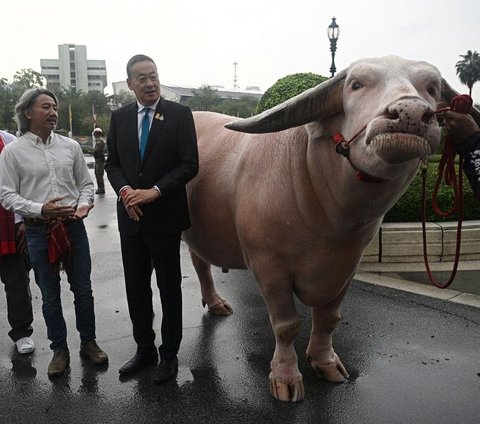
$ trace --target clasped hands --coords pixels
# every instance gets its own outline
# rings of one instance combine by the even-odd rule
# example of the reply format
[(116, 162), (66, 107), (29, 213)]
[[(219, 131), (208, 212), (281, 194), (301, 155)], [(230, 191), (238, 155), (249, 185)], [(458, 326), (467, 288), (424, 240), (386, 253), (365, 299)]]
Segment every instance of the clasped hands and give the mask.
[(95, 205), (85, 205), (75, 208), (71, 206), (56, 203), (60, 201), (65, 197), (63, 196), (50, 199), (45, 203), (43, 204), (41, 212), (42, 216), (45, 217), (60, 218), (60, 217), (76, 219), (83, 219), (87, 217), (90, 211)]
[(155, 188), (147, 189), (133, 189), (128, 187), (121, 191), (121, 198), (123, 203), (130, 218), (138, 222), (143, 215), (143, 213), (141, 209), (141, 205), (150, 203), (157, 199), (161, 195)]

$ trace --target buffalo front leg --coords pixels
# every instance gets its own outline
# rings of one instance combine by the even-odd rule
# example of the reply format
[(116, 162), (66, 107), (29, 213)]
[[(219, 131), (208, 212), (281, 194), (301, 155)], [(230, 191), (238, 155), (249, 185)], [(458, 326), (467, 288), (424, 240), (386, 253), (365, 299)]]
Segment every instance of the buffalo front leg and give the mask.
[(201, 288), (202, 302), (203, 306), (207, 305), (209, 312), (215, 315), (221, 315), (223, 316), (231, 314), (233, 312), (232, 308), (226, 300), (220, 296), (216, 290), (211, 272), (211, 265), (203, 260), (190, 249), (189, 249), (192, 262), (198, 276)]
[(298, 332), (300, 325), (300, 319), (299, 321), (288, 323), (280, 323), (274, 326), (274, 330), (276, 343), (274, 355), (271, 362), (271, 371), (269, 376), (270, 390), (273, 396), (279, 400), (297, 402), (303, 400), (304, 396), (304, 391), (303, 378), (298, 368), (298, 359), (294, 347), (293, 341)]
[(292, 292), (291, 288), (283, 291), (278, 285), (273, 285), (271, 290), (266, 290), (262, 286), (262, 293), (268, 308), (271, 323), (275, 338), (275, 351), (270, 365), (271, 371), (269, 376), (270, 390), (273, 396), (278, 400), (295, 402), (303, 400), (304, 396), (304, 391), (303, 378), (298, 368), (298, 360), (294, 345), (294, 340), (298, 333), (301, 323), (300, 319), (296, 311)]
[(348, 372), (333, 349), (332, 338), (332, 334), (337, 325), (340, 320), (339, 308), (348, 286), (348, 283), (338, 297), (325, 306), (312, 308), (312, 329), (309, 344), (306, 352), (308, 361), (313, 368), (318, 377), (322, 377), (328, 381), (336, 383), (342, 383), (349, 377)]

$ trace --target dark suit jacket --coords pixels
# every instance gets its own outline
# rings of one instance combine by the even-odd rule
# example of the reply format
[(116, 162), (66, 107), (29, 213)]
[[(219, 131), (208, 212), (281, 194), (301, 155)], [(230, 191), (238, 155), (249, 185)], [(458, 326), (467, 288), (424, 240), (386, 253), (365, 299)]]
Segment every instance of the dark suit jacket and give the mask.
[(192, 113), (188, 107), (161, 98), (157, 106), (152, 123), (143, 161), (140, 157), (137, 124), (137, 103), (130, 104), (116, 110), (112, 114), (107, 142), (108, 152), (105, 168), (109, 181), (118, 195), (121, 188), (128, 185), (135, 189), (150, 189), (155, 185), (161, 190), (161, 197), (150, 204), (142, 205), (143, 216), (139, 222), (130, 219), (122, 202), (117, 202), (117, 209), (119, 230), (126, 235), (137, 235), (141, 225), (149, 234), (158, 235), (184, 231), (190, 224), (185, 186), (198, 172), (198, 154), (196, 136)]

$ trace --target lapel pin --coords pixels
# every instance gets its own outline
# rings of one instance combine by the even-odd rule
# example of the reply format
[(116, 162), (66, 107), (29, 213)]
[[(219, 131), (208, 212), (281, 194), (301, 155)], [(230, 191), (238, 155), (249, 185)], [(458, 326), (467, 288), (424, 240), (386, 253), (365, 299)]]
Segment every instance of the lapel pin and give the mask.
[(164, 120), (164, 116), (162, 115), (159, 114), (161, 113), (156, 113), (154, 117), (154, 119), (156, 119), (162, 121)]

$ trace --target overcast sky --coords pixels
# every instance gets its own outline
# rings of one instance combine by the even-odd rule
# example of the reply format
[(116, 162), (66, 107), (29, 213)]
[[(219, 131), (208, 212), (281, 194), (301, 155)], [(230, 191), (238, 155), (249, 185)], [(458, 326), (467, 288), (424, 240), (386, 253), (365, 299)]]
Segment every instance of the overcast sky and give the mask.
[[(29, 67), (40, 72), (40, 59), (58, 59), (58, 44), (68, 43), (86, 45), (88, 59), (106, 60), (108, 83), (126, 80), (125, 64), (131, 56), (138, 53), (148, 54), (156, 61), (162, 83), (196, 87), (206, 84), (233, 88), (234, 62), (238, 62), (237, 68), (238, 84), (242, 89), (248, 86), (259, 86), (263, 91), (285, 75), (300, 72), (312, 72), (328, 76), (331, 60), (326, 29), (335, 15), (340, 31), (335, 62), (339, 71), (361, 57), (374, 57), (392, 54), (406, 58), (427, 61), (438, 67), (444, 77), (458, 92), (468, 92), (468, 88), (460, 83), (455, 73), (455, 64), (467, 50), (480, 51), (480, 0), (328, 0), (132, 0), (52, 0), (46, 1), (26, 0), (5, 0), (1, 5), (0, 76), (11, 82), (16, 71)], [(480, 81), (473, 92), (475, 102), (480, 102)], [(112, 93), (111, 86), (106, 91)]]

